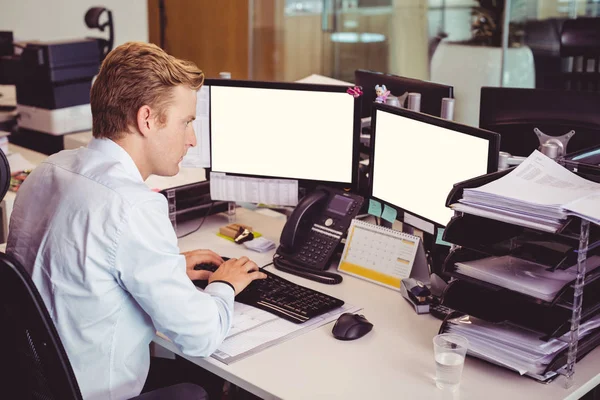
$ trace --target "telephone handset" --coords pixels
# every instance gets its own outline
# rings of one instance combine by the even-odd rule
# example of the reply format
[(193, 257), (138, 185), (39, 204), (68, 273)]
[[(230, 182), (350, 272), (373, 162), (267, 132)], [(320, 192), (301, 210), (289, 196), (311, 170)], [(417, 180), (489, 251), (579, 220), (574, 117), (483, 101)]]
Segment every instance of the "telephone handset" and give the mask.
[(274, 258), (274, 265), (278, 269), (323, 283), (334, 284), (339, 283), (343, 280), (340, 275), (323, 271), (328, 268), (338, 245), (350, 226), (352, 219), (356, 217), (362, 206), (363, 197), (327, 187), (320, 186), (301, 200), (289, 218), (282, 231), (280, 243)]

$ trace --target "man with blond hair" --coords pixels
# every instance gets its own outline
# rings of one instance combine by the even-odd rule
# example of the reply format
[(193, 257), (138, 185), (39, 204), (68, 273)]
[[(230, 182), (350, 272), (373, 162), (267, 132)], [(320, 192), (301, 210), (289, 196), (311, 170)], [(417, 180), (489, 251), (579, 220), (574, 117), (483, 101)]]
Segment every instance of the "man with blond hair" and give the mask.
[[(192, 125), (196, 107), (196, 93), (203, 83), (204, 75), (193, 63), (175, 59), (153, 44), (131, 42), (115, 48), (104, 60), (91, 91), (94, 138), (87, 147), (58, 153), (50, 157), (35, 169), (20, 188), (11, 218), (7, 253), (15, 257), (30, 273), (56, 326), (85, 399), (129, 399), (140, 394), (149, 370), (149, 344), (157, 330), (165, 334), (187, 355), (205, 357), (215, 351), (226, 335), (232, 323), (234, 295), (242, 291), (252, 280), (266, 277), (247, 257), (226, 261), (210, 250), (198, 250), (180, 254), (175, 233), (169, 219), (166, 198), (148, 188), (144, 182), (151, 174), (171, 176), (179, 172), (179, 164), (189, 148), (197, 145)], [(200, 262), (220, 265), (216, 272), (195, 271), (194, 266)], [(209, 279), (205, 292), (198, 291), (190, 280)], [(181, 395), (174, 391), (171, 398)]]

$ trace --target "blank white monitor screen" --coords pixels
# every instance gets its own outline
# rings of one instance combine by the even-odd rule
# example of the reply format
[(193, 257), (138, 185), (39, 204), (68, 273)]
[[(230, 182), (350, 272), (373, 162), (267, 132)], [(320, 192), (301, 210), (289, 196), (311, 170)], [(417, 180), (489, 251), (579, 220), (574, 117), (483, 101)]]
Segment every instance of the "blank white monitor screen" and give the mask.
[(453, 216), (453, 211), (445, 206), (446, 199), (455, 183), (486, 174), (488, 170), (489, 140), (481, 138), (376, 109), (375, 141), (374, 145), (372, 195), (406, 211), (445, 226)]
[(335, 92), (220, 86), (211, 85), (211, 165), (213, 171), (251, 175), (346, 183), (352, 183), (354, 134), (354, 98), (344, 92)]

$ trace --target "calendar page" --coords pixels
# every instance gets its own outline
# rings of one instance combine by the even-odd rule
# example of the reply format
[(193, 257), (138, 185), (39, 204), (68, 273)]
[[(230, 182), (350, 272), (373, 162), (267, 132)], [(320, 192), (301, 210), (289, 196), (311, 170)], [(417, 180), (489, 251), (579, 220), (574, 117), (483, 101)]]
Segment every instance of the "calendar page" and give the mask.
[(412, 235), (368, 223), (354, 219), (351, 224), (347, 240), (338, 269), (341, 272), (360, 277), (384, 286), (399, 290), (401, 280), (410, 276), (419, 245), (420, 238)]

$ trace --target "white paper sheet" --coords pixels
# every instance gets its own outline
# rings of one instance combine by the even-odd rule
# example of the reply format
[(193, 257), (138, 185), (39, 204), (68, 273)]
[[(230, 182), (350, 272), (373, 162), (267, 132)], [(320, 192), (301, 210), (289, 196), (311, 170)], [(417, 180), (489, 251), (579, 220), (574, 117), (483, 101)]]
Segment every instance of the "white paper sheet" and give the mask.
[[(577, 264), (565, 270), (548, 271), (546, 266), (509, 256), (489, 257), (478, 260), (456, 263), (457, 272), (468, 276), (547, 301), (551, 302), (563, 287), (577, 278)], [(600, 265), (600, 256), (592, 256), (587, 259), (587, 272), (591, 272)]]
[(560, 206), (588, 195), (600, 189), (600, 184), (588, 181), (569, 171), (551, 159), (536, 150), (521, 164), (510, 173), (503, 177), (476, 189), (465, 189), (465, 193), (474, 191), (484, 194), (508, 198), (536, 205)]
[[(522, 374), (533, 375), (540, 375), (559, 352), (563, 351), (569, 346), (565, 336), (545, 342), (539, 339), (538, 333), (504, 323), (495, 324), (471, 317), (460, 317), (449, 321), (446, 332), (459, 334), (465, 336), (469, 341), (468, 353), (487, 360), (505, 366)], [(600, 325), (600, 316), (596, 316), (580, 326), (580, 337), (584, 337)]]
[(298, 181), (285, 179), (271, 179), (255, 178), (227, 175), (223, 173), (211, 172), (210, 179), (210, 190), (212, 200), (230, 201), (254, 203), (256, 204), (261, 203), (270, 205), (293, 206), (298, 205)]
[(189, 149), (182, 162), (183, 167), (210, 168), (210, 123), (209, 119), (210, 111), (210, 88), (207, 86), (202, 86), (197, 94), (196, 118), (193, 122), (193, 125), (197, 141), (197, 145)]
[(362, 308), (353, 306), (347, 304), (339, 308), (300, 324), (293, 323), (256, 308), (244, 305), (236, 302), (234, 309), (234, 323), (230, 332), (224, 341), (212, 357), (226, 364), (230, 364), (257, 352), (300, 335), (337, 319), (344, 312), (354, 313), (358, 312)]
[(585, 179), (568, 170), (536, 150), (519, 166), (503, 177), (477, 188), (468, 188), (464, 190), (463, 198), (459, 200), (461, 206), (451, 205), (456, 210), (473, 214), (553, 232), (570, 215), (575, 215), (599, 224), (600, 218), (600, 184)]
[(300, 83), (319, 84), (323, 84), (343, 86), (354, 86), (354, 84), (349, 82), (343, 81), (325, 76), (316, 74), (311, 75), (306, 77), (298, 80), (296, 82)]

